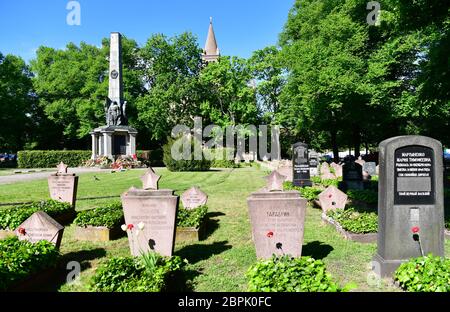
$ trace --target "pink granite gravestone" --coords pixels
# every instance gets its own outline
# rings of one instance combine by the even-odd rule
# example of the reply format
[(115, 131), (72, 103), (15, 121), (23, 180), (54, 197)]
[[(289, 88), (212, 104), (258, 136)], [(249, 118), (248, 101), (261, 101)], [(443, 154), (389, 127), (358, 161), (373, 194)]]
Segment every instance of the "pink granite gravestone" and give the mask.
[(335, 177), (340, 178), (338, 177), (342, 177), (343, 172), (342, 167), (341, 165), (334, 163), (331, 164), (331, 165), (333, 168), (335, 172)]
[(181, 200), (184, 208), (189, 210), (192, 209), (198, 208), (198, 207), (206, 205), (208, 198), (207, 194), (202, 191), (198, 188), (196, 187), (192, 187), (181, 195)]
[(64, 227), (54, 220), (49, 215), (42, 211), (40, 211), (35, 213), (22, 223), (15, 231), (16, 236), (21, 240), (26, 240), (30, 242), (35, 243), (44, 240), (48, 241), (52, 243), (59, 249), (61, 243)]
[(278, 181), (276, 173), (269, 179), (266, 191), (255, 192), (247, 199), (252, 230), (252, 235), (256, 250), (257, 257), (267, 259), (274, 255), (282, 255), (287, 254), (296, 257), (300, 257), (302, 250), (305, 217), (307, 200), (300, 197), (299, 191), (270, 191), (273, 187), (273, 181)]
[(177, 207), (178, 205), (178, 196), (174, 196), (172, 190), (163, 190), (151, 189), (156, 187), (159, 177), (151, 169), (142, 178), (145, 187), (150, 189), (139, 189), (132, 187), (121, 196), (128, 236), (131, 253), (134, 256), (139, 256), (145, 253), (152, 251), (156, 252), (164, 256), (172, 256), (174, 247), (175, 237)]
[(348, 198), (348, 196), (343, 192), (334, 186), (330, 186), (325, 190), (318, 196), (321, 207), (323, 212), (326, 213), (330, 210), (343, 209), (345, 208)]
[(50, 197), (54, 200), (62, 202), (66, 202), (71, 204), (73, 208), (75, 208), (77, 192), (78, 181), (78, 177), (74, 174), (67, 174), (67, 166), (62, 162), (57, 166), (58, 172), (53, 174), (48, 177), (48, 182)]
[(293, 180), (293, 170), (292, 166), (283, 166), (277, 169), (277, 171), (282, 175), (286, 176), (286, 181), (288, 181), (292, 182)]

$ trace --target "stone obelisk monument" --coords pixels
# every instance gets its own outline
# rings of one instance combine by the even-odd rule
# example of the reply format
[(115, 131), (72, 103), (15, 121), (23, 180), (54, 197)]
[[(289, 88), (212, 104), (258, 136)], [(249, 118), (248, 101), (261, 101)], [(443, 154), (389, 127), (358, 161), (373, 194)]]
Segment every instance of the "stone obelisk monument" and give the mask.
[(99, 157), (105, 156), (111, 159), (115, 159), (122, 156), (131, 156), (136, 154), (136, 141), (137, 131), (129, 126), (126, 113), (126, 109), (127, 103), (124, 99), (123, 95), (122, 60), (121, 37), (121, 33), (113, 32), (110, 37), (109, 82), (109, 92), (104, 105), (106, 121), (106, 126), (100, 127), (95, 129), (91, 132), (92, 138), (92, 158), (95, 159)]

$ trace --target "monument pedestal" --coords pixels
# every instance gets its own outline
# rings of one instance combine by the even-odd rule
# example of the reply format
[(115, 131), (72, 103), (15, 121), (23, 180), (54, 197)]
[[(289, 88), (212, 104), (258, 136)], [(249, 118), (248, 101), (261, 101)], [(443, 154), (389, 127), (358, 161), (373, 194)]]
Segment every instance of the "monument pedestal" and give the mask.
[(136, 154), (136, 142), (137, 130), (128, 126), (105, 126), (94, 129), (91, 133), (92, 139), (92, 159), (104, 156), (112, 159), (116, 156), (122, 155), (127, 156), (131, 156)]
[[(131, 254), (134, 256), (139, 256), (145, 253), (152, 251), (156, 252), (164, 256), (172, 256), (173, 252), (175, 237), (178, 196), (174, 196), (172, 190), (145, 190), (132, 188), (122, 195), (122, 199), (125, 221), (128, 228), (127, 232), (130, 245)], [(141, 229), (138, 228), (141, 222), (145, 226)]]
[(294, 257), (300, 257), (302, 250), (305, 217), (307, 200), (300, 197), (299, 191), (276, 191), (274, 192), (257, 192), (252, 194), (247, 200), (252, 228), (252, 234), (255, 245), (257, 257), (266, 259), (271, 258), (273, 254), (280, 256), (288, 254)]

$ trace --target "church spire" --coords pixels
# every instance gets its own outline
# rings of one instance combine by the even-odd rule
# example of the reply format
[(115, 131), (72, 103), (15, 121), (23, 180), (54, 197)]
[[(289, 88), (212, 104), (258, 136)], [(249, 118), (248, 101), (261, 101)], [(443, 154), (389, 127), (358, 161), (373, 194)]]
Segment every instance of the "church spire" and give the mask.
[(211, 16), (210, 18), (210, 22), (207, 39), (206, 40), (204, 51), (202, 57), (204, 61), (209, 62), (217, 61), (220, 55), (220, 51), (218, 47), (213, 27), (212, 18)]

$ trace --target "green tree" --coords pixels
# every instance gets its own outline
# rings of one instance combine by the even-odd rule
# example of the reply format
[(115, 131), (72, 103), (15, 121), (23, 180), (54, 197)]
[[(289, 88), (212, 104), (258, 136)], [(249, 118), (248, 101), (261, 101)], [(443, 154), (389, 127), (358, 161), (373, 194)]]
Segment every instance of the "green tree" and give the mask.
[(280, 54), (278, 49), (274, 46), (270, 46), (260, 50), (255, 51), (249, 61), (253, 78), (256, 82), (256, 87), (258, 107), (264, 121), (269, 124), (275, 122), (275, 117), (278, 111), (279, 105), (279, 98), (283, 87), (285, 83), (285, 78), (283, 74), (283, 69), (279, 57)]
[(194, 117), (200, 115), (200, 103), (202, 96), (202, 91), (199, 85), (198, 77), (202, 68), (201, 52), (196, 39), (191, 33), (184, 33), (175, 37), (169, 38), (161, 34), (153, 35), (141, 50), (140, 55), (142, 62), (143, 74), (146, 90), (137, 100), (138, 117), (141, 127), (149, 129), (151, 138), (155, 140), (165, 140), (175, 125), (182, 124), (192, 127)]
[(31, 116), (33, 111), (34, 97), (31, 79), (32, 75), (28, 67), (21, 58), (11, 55), (3, 56), (0, 52), (0, 103), (1, 107), (0, 116), (0, 151), (7, 152), (12, 152), (21, 149), (31, 139), (33, 122)]
[(251, 85), (252, 75), (251, 69), (247, 60), (237, 57), (222, 56), (217, 62), (210, 63), (201, 71), (200, 80), (205, 96), (201, 106), (202, 116), (209, 121), (222, 127), (229, 125), (237, 125), (256, 124), (258, 117), (258, 111), (256, 103), (256, 95), (255, 88)]
[[(72, 43), (68, 44), (65, 50), (59, 50), (43, 46), (38, 49), (36, 59), (31, 61), (32, 70), (36, 75), (33, 81), (34, 87), (38, 96), (40, 106), (51, 121), (63, 128), (64, 141), (60, 143), (65, 147), (72, 147), (85, 146), (80, 142), (87, 142), (89, 133), (93, 128), (105, 124), (104, 102), (108, 94), (108, 70), (109, 40), (104, 38), (102, 48), (95, 47), (82, 42), (79, 47)], [(140, 77), (138, 63), (138, 48), (135, 41), (123, 38), (122, 43), (124, 86), (124, 97), (130, 104), (127, 108), (130, 122), (133, 126), (135, 119), (134, 99), (142, 92), (143, 86)]]
[(356, 152), (359, 153), (361, 134), (368, 125), (365, 116), (370, 115), (368, 88), (365, 82), (364, 76), (366, 69), (365, 51), (368, 39), (367, 28), (359, 21), (355, 21), (351, 14), (352, 7), (346, 2), (307, 0), (297, 0), (289, 15), (288, 20), (283, 31), (280, 35), (280, 44), (282, 48), (281, 59), (288, 72), (287, 84), (282, 93), (280, 111), (277, 117), (280, 122), (293, 132), (294, 136), (309, 143), (314, 147), (320, 149), (331, 145), (336, 159), (338, 152), (338, 134), (351, 138), (351, 142), (355, 147)]

